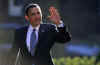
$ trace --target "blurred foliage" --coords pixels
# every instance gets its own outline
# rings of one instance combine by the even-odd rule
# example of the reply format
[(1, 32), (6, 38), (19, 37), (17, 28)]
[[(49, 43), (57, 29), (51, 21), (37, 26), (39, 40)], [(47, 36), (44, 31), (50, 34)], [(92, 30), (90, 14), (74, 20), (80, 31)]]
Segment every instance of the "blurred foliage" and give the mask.
[(89, 57), (85, 56), (81, 57), (76, 56), (78, 57), (73, 57), (73, 58), (69, 56), (68, 57), (54, 58), (53, 59), (54, 64), (57, 65), (100, 65), (100, 61), (96, 62), (96, 57), (94, 56)]

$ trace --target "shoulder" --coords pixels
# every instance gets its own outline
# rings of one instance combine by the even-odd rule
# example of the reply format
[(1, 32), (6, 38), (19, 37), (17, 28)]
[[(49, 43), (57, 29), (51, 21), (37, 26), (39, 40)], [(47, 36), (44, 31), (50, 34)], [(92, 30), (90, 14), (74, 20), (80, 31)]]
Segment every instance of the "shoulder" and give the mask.
[(15, 30), (15, 34), (21, 34), (25, 32), (26, 31), (27, 33), (28, 26), (23, 26), (25, 27), (16, 28)]
[(41, 25), (47, 28), (55, 28), (56, 26), (56, 25), (49, 23), (45, 23), (41, 24)]
[(28, 26), (25, 26), (17, 28), (14, 30), (18, 31), (27, 30)]
[(53, 24), (47, 23), (42, 23), (44, 24), (41, 24), (40, 28), (41, 26), (43, 30), (44, 29), (47, 31), (56, 31), (56, 26)]

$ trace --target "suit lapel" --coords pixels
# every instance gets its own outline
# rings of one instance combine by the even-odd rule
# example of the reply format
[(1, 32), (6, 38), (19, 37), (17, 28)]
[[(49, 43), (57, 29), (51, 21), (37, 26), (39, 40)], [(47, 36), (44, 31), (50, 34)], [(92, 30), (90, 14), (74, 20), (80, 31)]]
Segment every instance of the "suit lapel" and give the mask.
[(36, 46), (38, 46), (42, 41), (42, 39), (44, 35), (45, 29), (43, 25), (44, 24), (40, 24), (40, 26), (38, 34), (38, 42)]
[[(36, 46), (40, 43), (40, 41), (43, 36), (43, 32), (45, 32), (44, 28), (42, 27), (44, 27), (43, 24), (40, 24), (40, 26), (38, 34), (38, 42)], [(28, 26), (23, 29), (23, 33), (21, 34), (23, 34), (24, 42), (24, 47), (27, 47), (26, 42), (27, 33), (28, 29)]]
[(44, 29), (43, 28), (43, 27), (41, 23), (40, 26), (38, 34), (39, 34), (38, 39), (38, 43), (39, 43), (43, 34)]
[[(44, 31), (45, 33), (45, 29), (43, 24), (40, 24), (40, 26), (38, 34), (38, 44), (37, 42), (36, 47), (37, 49), (40, 44), (41, 42), (42, 44), (42, 39), (45, 34)], [(23, 31), (25, 32), (23, 32), (24, 42), (24, 47), (27, 48), (28, 51), (28, 49), (26, 43), (26, 39), (27, 35), (28, 27), (25, 27)]]
[[(37, 47), (40, 43), (42, 36), (43, 38), (44, 33), (42, 32), (45, 32), (43, 24), (40, 24), (40, 26), (38, 34), (38, 42), (36, 46)], [(27, 34), (28, 28), (28, 26), (23, 29), (23, 34), (22, 32), (23, 38), (24, 40), (23, 41), (25, 42), (23, 43), (25, 48), (27, 48), (26, 41)]]

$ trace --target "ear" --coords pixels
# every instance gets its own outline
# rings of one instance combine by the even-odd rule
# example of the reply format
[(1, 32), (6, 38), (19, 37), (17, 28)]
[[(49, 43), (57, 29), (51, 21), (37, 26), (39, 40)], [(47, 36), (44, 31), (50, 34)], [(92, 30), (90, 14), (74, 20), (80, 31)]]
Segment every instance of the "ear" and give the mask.
[(25, 15), (25, 18), (28, 22), (29, 19), (27, 15)]

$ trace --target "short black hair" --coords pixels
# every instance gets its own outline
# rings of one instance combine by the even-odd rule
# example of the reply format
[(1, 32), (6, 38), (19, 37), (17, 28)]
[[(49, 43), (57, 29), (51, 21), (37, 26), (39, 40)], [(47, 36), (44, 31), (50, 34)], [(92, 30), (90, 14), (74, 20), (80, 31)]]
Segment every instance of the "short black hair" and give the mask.
[(25, 7), (25, 14), (28, 15), (28, 12), (30, 8), (33, 8), (38, 6), (38, 5), (31, 3), (29, 5), (28, 3)]

